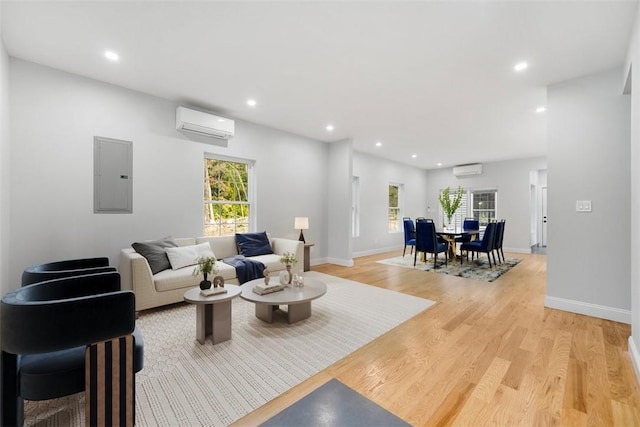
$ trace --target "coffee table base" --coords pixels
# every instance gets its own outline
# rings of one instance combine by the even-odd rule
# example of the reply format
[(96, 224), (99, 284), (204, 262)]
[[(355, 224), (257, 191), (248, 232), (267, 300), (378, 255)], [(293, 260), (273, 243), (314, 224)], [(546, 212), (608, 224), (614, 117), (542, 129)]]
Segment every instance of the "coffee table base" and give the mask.
[(214, 345), (215, 344), (231, 339), (231, 300), (213, 304), (200, 304), (196, 306), (196, 339), (200, 344), (204, 344), (207, 337), (210, 336)]
[[(289, 324), (291, 324), (310, 317), (311, 315), (311, 302), (309, 302), (287, 305), (287, 320)], [(268, 323), (273, 323), (273, 311), (279, 309), (279, 305), (262, 304), (258, 303), (255, 306), (255, 313), (256, 317)]]

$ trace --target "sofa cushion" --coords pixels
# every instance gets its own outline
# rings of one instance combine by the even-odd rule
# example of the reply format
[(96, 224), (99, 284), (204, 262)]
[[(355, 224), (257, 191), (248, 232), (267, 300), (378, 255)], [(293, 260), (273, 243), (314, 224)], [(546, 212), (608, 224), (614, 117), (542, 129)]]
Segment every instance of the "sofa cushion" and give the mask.
[[(176, 270), (169, 269), (160, 272), (152, 278), (157, 292), (171, 291), (177, 289), (185, 289), (197, 286), (203, 279), (202, 275), (193, 276), (193, 267), (186, 267)], [(234, 268), (221, 262), (215, 263), (219, 271), (212, 276), (221, 275), (226, 281), (230, 281), (236, 278), (236, 272)], [(209, 277), (209, 281), (213, 279), (213, 277)]]
[(250, 257), (269, 254), (273, 254), (273, 252), (266, 232), (260, 232), (256, 233), (236, 233), (236, 242), (240, 254), (246, 257)]
[(210, 244), (212, 251), (214, 252), (217, 259), (222, 259), (238, 255), (238, 249), (236, 244), (235, 235), (228, 236), (200, 237), (196, 239), (196, 244), (204, 243), (206, 242)]
[(176, 247), (175, 243), (166, 237), (165, 239), (145, 242), (137, 242), (132, 244), (133, 249), (138, 253), (147, 259), (150, 268), (153, 275), (164, 270), (172, 268), (166, 253), (166, 248), (171, 247)]
[(197, 245), (170, 248), (166, 248), (166, 253), (173, 270), (176, 270), (188, 266), (194, 265), (198, 263), (198, 259), (202, 257), (211, 257), (215, 258), (215, 255), (208, 243), (204, 243)]
[[(253, 260), (258, 261), (264, 264), (267, 269), (271, 272), (282, 270), (286, 267), (280, 262), (280, 255), (272, 254), (268, 254), (264, 255), (257, 256), (250, 258)], [(292, 270), (295, 271), (295, 265)]]

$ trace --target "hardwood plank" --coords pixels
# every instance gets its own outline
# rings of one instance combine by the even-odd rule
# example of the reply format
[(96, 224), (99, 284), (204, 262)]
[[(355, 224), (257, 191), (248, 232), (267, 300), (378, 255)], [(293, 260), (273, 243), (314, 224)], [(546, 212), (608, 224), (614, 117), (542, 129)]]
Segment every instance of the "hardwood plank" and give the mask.
[(401, 250), (354, 259), (353, 268), (327, 264), (312, 266), (313, 270), (436, 301), (436, 305), (351, 354), (238, 421), (234, 426), (258, 425), (332, 378), (336, 378), (413, 425), (474, 425), (571, 426), (640, 425), (640, 403), (639, 388), (628, 353), (629, 325), (545, 308), (546, 260), (545, 255), (506, 254), (523, 259), (518, 265), (494, 282), (490, 283), (376, 263), (376, 261), (401, 255)]

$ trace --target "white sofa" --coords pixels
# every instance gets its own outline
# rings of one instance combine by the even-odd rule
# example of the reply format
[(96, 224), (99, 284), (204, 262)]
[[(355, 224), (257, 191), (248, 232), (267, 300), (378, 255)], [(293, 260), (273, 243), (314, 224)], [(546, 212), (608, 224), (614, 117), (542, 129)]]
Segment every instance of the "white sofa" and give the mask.
[[(129, 289), (134, 291), (136, 311), (152, 308), (183, 301), (183, 294), (190, 288), (197, 286), (202, 279), (202, 275), (193, 276), (194, 265), (175, 270), (169, 269), (153, 274), (146, 259), (131, 248), (121, 249), (119, 268), (122, 290)], [(234, 236), (216, 237), (180, 238), (172, 240), (179, 246), (189, 246), (208, 242), (217, 260), (216, 266), (219, 272), (212, 276), (220, 275), (225, 279), (225, 283), (238, 284), (235, 268), (222, 262), (222, 259), (238, 255), (238, 250)], [(280, 263), (280, 257), (285, 252), (294, 252), (298, 262), (294, 269), (301, 269), (304, 264), (304, 245), (302, 241), (268, 237), (274, 254), (254, 256), (249, 258), (262, 262), (272, 273), (285, 269), (284, 264)]]

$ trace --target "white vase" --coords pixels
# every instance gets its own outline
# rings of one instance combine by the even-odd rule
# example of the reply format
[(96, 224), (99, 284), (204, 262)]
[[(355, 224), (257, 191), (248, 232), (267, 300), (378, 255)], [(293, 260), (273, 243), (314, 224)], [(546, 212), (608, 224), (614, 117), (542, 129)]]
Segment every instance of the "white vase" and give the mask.
[(280, 284), (285, 285), (287, 285), (289, 282), (289, 278), (290, 276), (288, 271), (284, 270), (282, 270), (279, 275), (279, 280)]

